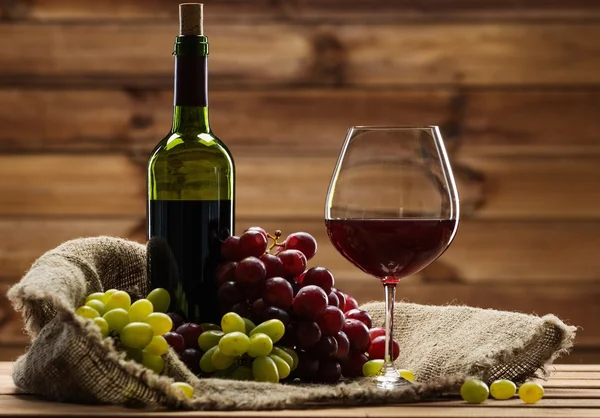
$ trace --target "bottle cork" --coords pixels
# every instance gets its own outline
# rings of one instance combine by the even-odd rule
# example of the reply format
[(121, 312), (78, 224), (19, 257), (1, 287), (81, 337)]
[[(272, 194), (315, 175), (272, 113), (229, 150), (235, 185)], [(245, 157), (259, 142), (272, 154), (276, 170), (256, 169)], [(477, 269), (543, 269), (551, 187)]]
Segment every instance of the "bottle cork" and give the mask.
[(189, 35), (194, 36), (203, 35), (203, 4), (199, 3), (184, 3), (179, 5), (180, 31), (180, 35), (184, 36)]

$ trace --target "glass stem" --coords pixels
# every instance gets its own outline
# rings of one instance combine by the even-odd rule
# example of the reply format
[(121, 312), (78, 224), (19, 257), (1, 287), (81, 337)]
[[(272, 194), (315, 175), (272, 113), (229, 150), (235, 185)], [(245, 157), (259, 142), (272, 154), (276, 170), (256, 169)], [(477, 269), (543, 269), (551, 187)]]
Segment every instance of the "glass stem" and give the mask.
[(394, 317), (393, 319), (394, 312), (395, 296), (397, 283), (384, 283), (385, 295), (385, 312), (386, 310), (385, 319), (385, 359), (384, 366), (382, 370), (382, 373), (394, 368), (393, 363), (393, 335)]

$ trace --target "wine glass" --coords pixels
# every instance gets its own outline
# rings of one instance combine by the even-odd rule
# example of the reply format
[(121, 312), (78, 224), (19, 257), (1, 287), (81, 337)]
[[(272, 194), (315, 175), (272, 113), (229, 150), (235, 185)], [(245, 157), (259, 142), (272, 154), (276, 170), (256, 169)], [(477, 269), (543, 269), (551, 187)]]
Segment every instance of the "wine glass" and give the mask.
[(349, 129), (331, 180), (326, 198), (325, 221), (329, 237), (333, 245), (346, 259), (365, 272), (381, 280), (385, 290), (385, 319), (386, 339), (384, 364), (376, 385), (384, 390), (394, 388), (409, 382), (400, 377), (393, 364), (393, 328), (395, 289), (400, 279), (416, 273), (434, 261), (448, 248), (456, 233), (459, 219), (459, 198), (451, 168), (439, 128), (435, 126), (415, 127), (387, 126), (357, 126)]

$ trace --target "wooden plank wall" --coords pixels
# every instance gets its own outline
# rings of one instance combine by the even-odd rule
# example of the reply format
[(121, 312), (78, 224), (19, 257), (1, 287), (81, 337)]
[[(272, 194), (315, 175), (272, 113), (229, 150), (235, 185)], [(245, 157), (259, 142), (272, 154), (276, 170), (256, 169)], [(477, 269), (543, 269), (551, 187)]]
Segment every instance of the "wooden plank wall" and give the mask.
[[(305, 230), (316, 235), (321, 248), (314, 262), (332, 268), (340, 287), (364, 300), (380, 297), (380, 286), (351, 267), (329, 244), (323, 225), (323, 204), (329, 177), (347, 127), (357, 124), (439, 124), (445, 136), (458, 180), (464, 216), (456, 242), (440, 260), (399, 287), (399, 296), (419, 303), (458, 303), (541, 314), (553, 313), (581, 327), (575, 352), (563, 362), (600, 362), (600, 281), (600, 70), (600, 3), (586, 0), (557, 1), (394, 0), (206, 0), (206, 31), (211, 41), (210, 76), (211, 119), (215, 132), (230, 145), (238, 166), (237, 225), (241, 228), (255, 224), (286, 231)], [(172, 85), (171, 45), (177, 29), (177, 0), (5, 0), (0, 3), (0, 341), (0, 360), (14, 358), (27, 344), (19, 319), (3, 295), (38, 255), (69, 238), (107, 234), (144, 241), (144, 166), (151, 148), (168, 131), (171, 115)]]

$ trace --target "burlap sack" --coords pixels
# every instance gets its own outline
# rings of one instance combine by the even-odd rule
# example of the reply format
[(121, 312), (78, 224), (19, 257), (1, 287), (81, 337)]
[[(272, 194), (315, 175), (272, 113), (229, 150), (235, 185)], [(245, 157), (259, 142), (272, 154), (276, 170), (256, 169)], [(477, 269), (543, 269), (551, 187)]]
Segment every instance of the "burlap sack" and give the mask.
[[(145, 246), (108, 236), (70, 241), (45, 254), (35, 262), (24, 278), (9, 291), (8, 296), (18, 311), (22, 312), (32, 343), (27, 354), (18, 359), (13, 370), (14, 383), (25, 392), (59, 401), (135, 405), (148, 407), (191, 408), (209, 410), (303, 408), (314, 406), (382, 404), (409, 402), (442, 396), (456, 390), (465, 377), (474, 376), (489, 381), (500, 377), (520, 381), (538, 374), (544, 374), (552, 361), (571, 347), (575, 330), (552, 315), (542, 317), (457, 306), (424, 306), (406, 303), (399, 303), (396, 318), (396, 337), (400, 343), (400, 355), (397, 366), (415, 371), (417, 384), (390, 391), (382, 391), (375, 388), (371, 380), (365, 379), (332, 385), (273, 384), (212, 379), (199, 379), (192, 375), (173, 353), (169, 353), (164, 376), (159, 376), (124, 358), (113, 346), (111, 339), (102, 339), (97, 328), (89, 322), (74, 315), (74, 309), (83, 303), (87, 294), (113, 288), (119, 288), (139, 296), (147, 293)], [(174, 380), (188, 382), (196, 388), (196, 397), (191, 401), (180, 401), (168, 386)], [(371, 313), (376, 324), (383, 324), (383, 303), (373, 302), (362, 307)]]

